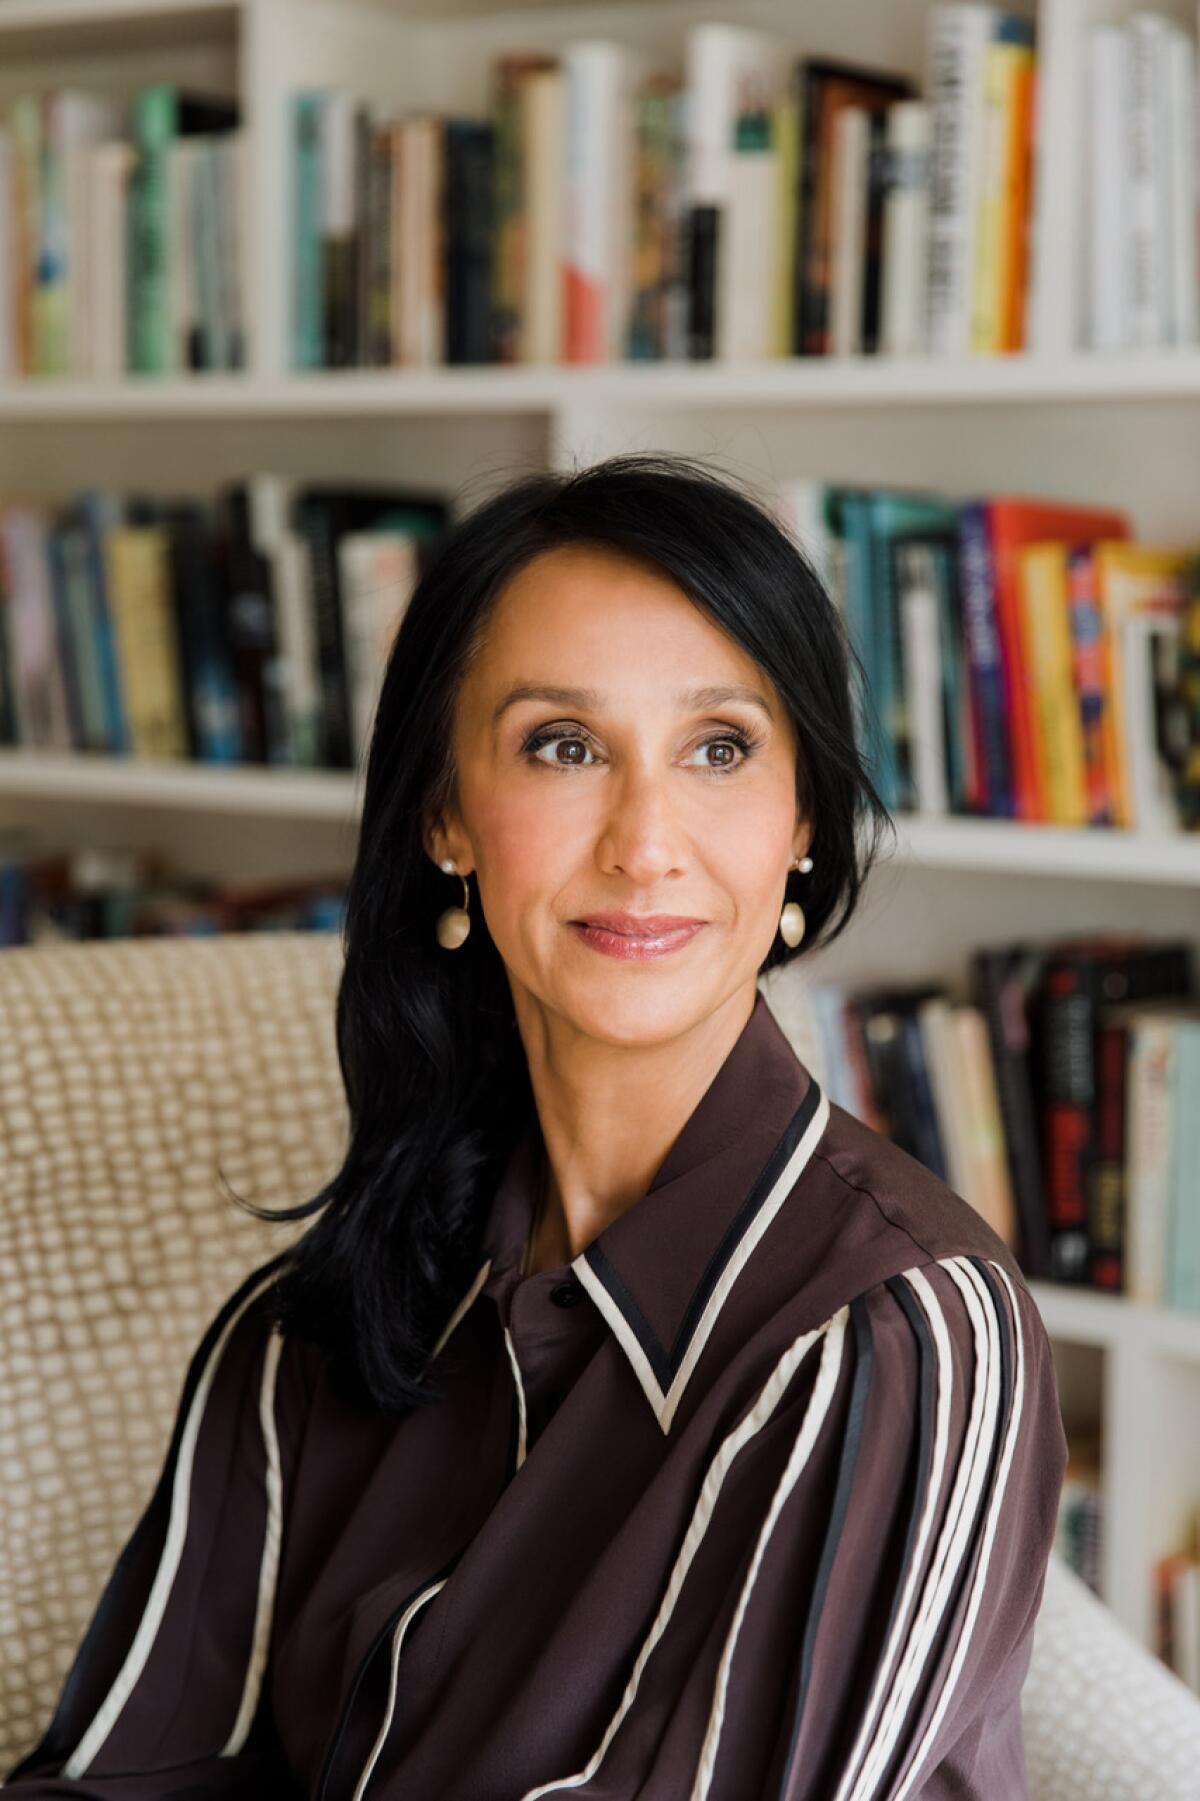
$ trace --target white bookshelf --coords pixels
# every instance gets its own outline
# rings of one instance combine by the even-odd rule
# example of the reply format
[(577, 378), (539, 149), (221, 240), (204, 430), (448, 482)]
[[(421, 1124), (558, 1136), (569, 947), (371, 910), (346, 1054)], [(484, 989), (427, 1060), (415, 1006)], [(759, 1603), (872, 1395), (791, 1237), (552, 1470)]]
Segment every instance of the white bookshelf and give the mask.
[[(687, 24), (725, 15), (777, 28), (790, 53), (817, 52), (922, 76), (926, 0), (740, 0), (724, 9), (692, 0), (549, 0), (517, 8), (486, 0), (0, 0), (0, 96), (71, 81), (126, 95), (146, 80), (175, 79), (237, 96), (250, 131), (250, 362), (244, 373), (94, 382), (67, 379), (0, 382), (0, 493), (52, 499), (97, 479), (150, 492), (202, 492), (236, 472), (268, 467), (301, 479), (391, 479), (474, 500), (519, 471), (547, 463), (564, 469), (621, 448), (675, 449), (700, 454), (767, 491), (794, 477), (943, 488), (947, 493), (1022, 492), (1125, 506), (1140, 538), (1200, 541), (1194, 470), (1200, 466), (1200, 348), (1095, 354), (1080, 348), (1081, 33), (1088, 23), (1125, 17), (1133, 0), (1041, 0), (1038, 18), (1038, 172), (1029, 350), (1011, 357), (794, 359), (773, 362), (292, 372), (288, 367), (286, 103), (297, 85), (331, 82), (387, 103), (483, 111), (491, 58), (502, 48), (558, 47), (576, 35), (613, 34), (676, 63)], [(1152, 839), (1139, 834), (900, 816), (898, 845), (872, 876), (856, 928), (809, 963), (812, 980), (955, 979), (980, 941), (1135, 926), (1200, 942), (1200, 838)], [(0, 823), (68, 845), (112, 840), (158, 849), (198, 873), (259, 875), (345, 872), (352, 858), (361, 784), (356, 773), (205, 767), (0, 750)], [(1034, 1285), (1055, 1346), (1065, 1413), (1102, 1420), (1106, 1502), (1105, 1597), (1142, 1639), (1150, 1637), (1149, 1559), (1173, 1547), (1186, 1509), (1200, 1498), (1200, 1320), (1099, 1294)], [(1166, 11), (1191, 24), (1195, 6), (1167, 0)]]

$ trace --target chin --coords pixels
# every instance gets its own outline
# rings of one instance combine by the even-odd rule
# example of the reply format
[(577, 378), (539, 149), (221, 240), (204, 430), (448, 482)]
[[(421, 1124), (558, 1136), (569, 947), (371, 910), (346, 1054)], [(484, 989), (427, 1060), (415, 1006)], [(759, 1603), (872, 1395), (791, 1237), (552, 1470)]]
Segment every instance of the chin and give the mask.
[(699, 988), (694, 976), (668, 979), (659, 971), (659, 978), (637, 984), (630, 978), (654, 973), (641, 968), (626, 973), (626, 980), (597, 980), (586, 994), (575, 990), (560, 1010), (579, 1031), (599, 1041), (628, 1048), (646, 1046), (679, 1036), (711, 1015), (720, 1003), (719, 991), (711, 994)]

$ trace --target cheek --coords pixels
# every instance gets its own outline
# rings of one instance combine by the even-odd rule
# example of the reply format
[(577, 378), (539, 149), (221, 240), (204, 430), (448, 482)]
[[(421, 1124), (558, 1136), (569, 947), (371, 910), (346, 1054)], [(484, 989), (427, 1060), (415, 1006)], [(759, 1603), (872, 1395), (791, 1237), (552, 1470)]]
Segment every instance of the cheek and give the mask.
[(780, 903), (781, 872), (785, 870), (792, 854), (792, 821), (777, 809), (746, 807), (734, 810), (723, 822), (720, 834), (710, 838), (708, 853), (729, 891), (740, 898), (745, 909), (772, 908)]
[(513, 893), (544, 886), (546, 876), (566, 847), (560, 821), (533, 797), (523, 798), (493, 794), (481, 814), (486, 821), (486, 830), (480, 848), (480, 856), (487, 866)]

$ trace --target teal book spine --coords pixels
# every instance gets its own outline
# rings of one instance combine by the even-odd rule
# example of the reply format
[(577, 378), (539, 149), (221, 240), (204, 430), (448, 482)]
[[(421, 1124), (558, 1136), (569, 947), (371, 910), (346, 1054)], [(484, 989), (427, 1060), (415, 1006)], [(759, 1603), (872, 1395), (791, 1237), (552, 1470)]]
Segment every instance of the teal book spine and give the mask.
[(847, 624), (851, 640), (863, 666), (866, 692), (861, 696), (860, 747), (875, 785), (889, 810), (896, 805), (894, 759), (890, 759), (879, 706), (880, 691), (876, 666), (869, 497), (865, 491), (845, 490), (840, 492), (840, 514), (843, 539), (846, 547), (845, 586)]
[(1165, 1290), (1169, 1306), (1200, 1313), (1200, 1092), (1200, 1020), (1179, 1019), (1176, 1023), (1171, 1085), (1172, 1154), (1168, 1230), (1168, 1253)]
[(935, 497), (879, 490), (870, 497), (866, 518), (871, 575), (872, 672), (883, 745), (883, 765), (888, 781), (888, 807), (911, 811), (915, 805), (909, 770), (902, 622), (892, 556), (893, 542), (907, 534), (956, 529), (958, 506)]
[(292, 283), (291, 305), (293, 368), (323, 367), (322, 212), (321, 112), (327, 90), (302, 90), (292, 95), (292, 151), (293, 178)]

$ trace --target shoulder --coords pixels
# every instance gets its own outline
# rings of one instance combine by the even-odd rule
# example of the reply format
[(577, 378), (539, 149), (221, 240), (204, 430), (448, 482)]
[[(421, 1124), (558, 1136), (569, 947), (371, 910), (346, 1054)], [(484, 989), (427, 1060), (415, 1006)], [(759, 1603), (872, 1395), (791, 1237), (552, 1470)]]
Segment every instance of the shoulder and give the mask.
[(783, 1312), (790, 1333), (817, 1328), (822, 1339), (832, 1330), (839, 1369), (876, 1397), (871, 1410), (883, 1431), (909, 1432), (922, 1421), (927, 1432), (940, 1417), (943, 1429), (965, 1446), (967, 1417), (989, 1422), (997, 1447), (1009, 1431), (1033, 1452), (1044, 1509), (1055, 1499), (1066, 1457), (1052, 1345), (1018, 1258), (974, 1207), (916, 1159), (834, 1103), (826, 1126), (772, 1233), (763, 1278), (775, 1299), (787, 1292)]
[(824, 1247), (833, 1281), (843, 1285), (842, 1299), (913, 1265), (965, 1257), (984, 1259), (1003, 1272), (1012, 1284), (1025, 1285), (1025, 1277), (1015, 1254), (977, 1209), (912, 1155), (835, 1103), (830, 1103), (827, 1124), (796, 1187), (792, 1217), (800, 1238), (808, 1237), (807, 1220), (825, 1227)]

